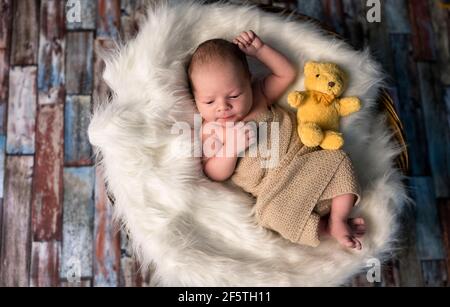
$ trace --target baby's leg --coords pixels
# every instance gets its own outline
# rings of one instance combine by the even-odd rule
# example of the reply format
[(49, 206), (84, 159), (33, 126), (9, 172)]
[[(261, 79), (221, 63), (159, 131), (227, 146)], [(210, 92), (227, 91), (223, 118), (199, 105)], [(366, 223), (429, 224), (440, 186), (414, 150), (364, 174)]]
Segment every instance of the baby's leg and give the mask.
[(332, 199), (331, 210), (329, 220), (329, 227), (330, 235), (334, 237), (338, 242), (344, 246), (351, 248), (361, 249), (362, 247), (361, 243), (356, 237), (353, 232), (348, 223), (348, 217), (354, 205), (355, 199), (355, 195), (350, 193), (337, 196)]

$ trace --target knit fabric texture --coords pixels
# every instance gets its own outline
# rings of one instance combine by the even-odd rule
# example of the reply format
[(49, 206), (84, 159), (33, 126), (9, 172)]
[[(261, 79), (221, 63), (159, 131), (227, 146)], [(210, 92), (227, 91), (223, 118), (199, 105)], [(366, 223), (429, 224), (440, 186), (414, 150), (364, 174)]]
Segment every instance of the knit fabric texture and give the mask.
[[(239, 158), (235, 171), (231, 178), (232, 182), (256, 198), (255, 216), (257, 221), (260, 225), (276, 232), (292, 242), (315, 247), (319, 245), (319, 223), (320, 217), (329, 213), (332, 198), (339, 195), (349, 193), (355, 194), (357, 199), (355, 205), (359, 203), (360, 199), (359, 186), (350, 159), (343, 150), (323, 150), (318, 147), (310, 148), (303, 145), (300, 140), (296, 130), (297, 122), (295, 113), (284, 109), (276, 103), (269, 107), (268, 111), (259, 115), (255, 121), (258, 128), (258, 143), (246, 150), (244, 156)], [(278, 133), (278, 144), (272, 140)]]

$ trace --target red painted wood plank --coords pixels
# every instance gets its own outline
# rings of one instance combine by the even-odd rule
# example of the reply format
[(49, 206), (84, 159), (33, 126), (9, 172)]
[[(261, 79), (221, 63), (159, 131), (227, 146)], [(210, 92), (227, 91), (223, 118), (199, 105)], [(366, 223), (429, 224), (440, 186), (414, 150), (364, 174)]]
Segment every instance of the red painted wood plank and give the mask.
[(363, 23), (366, 23), (363, 18), (360, 17), (363, 15), (363, 10), (360, 1), (348, 0), (342, 0), (342, 5), (344, 13), (344, 20), (347, 31), (347, 36), (352, 46), (359, 50), (364, 47), (364, 27)]
[(30, 286), (35, 287), (55, 287), (59, 286), (59, 272), (60, 242), (56, 241), (52, 241), (48, 242), (33, 242), (32, 245), (31, 268), (30, 279)]
[(15, 67), (10, 70), (9, 91), (7, 134), (7, 154), (33, 154), (35, 151), (35, 121), (37, 104), (36, 83), (36, 67), (28, 66), (30, 67)]
[(32, 184), (33, 156), (9, 156), (6, 160), (5, 191), (3, 219), (3, 231), (1, 241), (0, 270), (0, 285), (7, 286), (29, 286), (29, 270), (31, 242), (30, 233), (30, 209)]
[(13, 20), (12, 47), (12, 59), (11, 61), (13, 65), (32, 65), (37, 63), (39, 26), (38, 22), (39, 2), (38, 0), (22, 0), (20, 1), (14, 1)]
[(8, 50), (4, 49), (0, 49), (0, 134), (6, 134), (6, 112), (8, 100), (9, 87), (8, 89), (9, 81), (9, 54)]
[(0, 49), (9, 49), (10, 45), (11, 34), (12, 8), (12, 0), (0, 0)]
[(66, 65), (65, 69), (66, 91), (67, 94), (92, 94), (93, 72), (93, 32), (68, 32), (66, 36)]
[(61, 240), (62, 209), (63, 193), (63, 182), (64, 120), (64, 104), (42, 106), (39, 110), (37, 119), (36, 142), (36, 156), (33, 185), (32, 208), (32, 219), (33, 239), (36, 241)]
[(95, 244), (94, 275), (94, 286), (106, 286), (115, 287), (119, 285), (120, 261), (120, 225), (113, 223), (113, 209), (111, 204), (110, 204), (106, 193), (104, 180), (100, 168), (96, 168), (96, 175), (95, 198), (95, 226), (94, 230)]
[(410, 19), (412, 24), (412, 38), (414, 54), (414, 58), (418, 61), (430, 61), (435, 60), (436, 47), (435, 46), (435, 40), (432, 25), (428, 4), (428, 1), (418, 0), (409, 0)]
[(39, 105), (58, 103), (64, 103), (64, 67), (65, 45), (64, 34), (65, 36), (64, 23), (65, 18), (64, 11), (64, 1), (56, 0), (45, 0), (41, 2), (40, 25), (39, 59), (38, 81)]
[(325, 21), (334, 31), (343, 36), (346, 36), (346, 32), (344, 18), (344, 14), (342, 0), (322, 0), (323, 11), (325, 17)]
[(108, 38), (117, 39), (119, 34), (120, 26), (120, 17), (121, 13), (120, 0), (97, 0), (97, 6), (98, 10), (97, 17), (97, 27), (96, 31), (97, 38)]

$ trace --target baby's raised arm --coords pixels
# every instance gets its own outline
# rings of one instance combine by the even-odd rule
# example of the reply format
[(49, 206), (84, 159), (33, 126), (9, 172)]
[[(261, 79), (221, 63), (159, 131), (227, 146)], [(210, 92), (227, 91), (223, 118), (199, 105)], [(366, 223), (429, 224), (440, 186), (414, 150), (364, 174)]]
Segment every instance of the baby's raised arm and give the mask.
[(243, 32), (233, 40), (245, 54), (255, 57), (268, 67), (271, 71), (271, 73), (263, 79), (261, 88), (263, 96), (267, 99), (268, 105), (275, 101), (285, 92), (288, 87), (295, 79), (297, 75), (296, 67), (281, 53), (263, 42), (252, 30)]

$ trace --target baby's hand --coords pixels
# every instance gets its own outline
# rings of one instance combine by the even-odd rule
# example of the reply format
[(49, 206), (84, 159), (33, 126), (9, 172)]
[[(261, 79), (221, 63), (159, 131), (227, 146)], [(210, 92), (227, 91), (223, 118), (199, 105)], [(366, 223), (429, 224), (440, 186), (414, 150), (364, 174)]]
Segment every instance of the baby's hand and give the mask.
[(237, 44), (242, 51), (247, 55), (251, 56), (255, 56), (264, 44), (260, 38), (251, 30), (247, 31), (244, 31), (233, 40), (233, 43)]
[(250, 146), (256, 143), (256, 132), (254, 128), (250, 124), (246, 124), (243, 122), (238, 122), (231, 128), (232, 130), (230, 134), (227, 134), (227, 137), (231, 135), (231, 138), (226, 140), (226, 148), (227, 154), (231, 152), (233, 156), (238, 156)]

